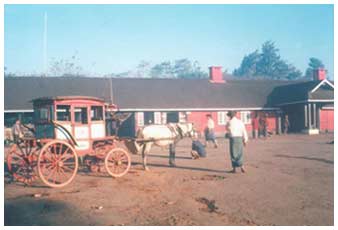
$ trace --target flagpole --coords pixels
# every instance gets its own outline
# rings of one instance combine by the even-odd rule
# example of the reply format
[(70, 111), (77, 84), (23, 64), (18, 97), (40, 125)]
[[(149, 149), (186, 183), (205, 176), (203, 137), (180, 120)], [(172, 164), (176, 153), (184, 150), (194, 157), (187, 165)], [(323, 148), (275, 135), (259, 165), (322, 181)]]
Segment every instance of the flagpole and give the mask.
[(45, 11), (44, 16), (44, 25), (43, 42), (43, 68), (44, 76), (47, 76), (47, 14)]

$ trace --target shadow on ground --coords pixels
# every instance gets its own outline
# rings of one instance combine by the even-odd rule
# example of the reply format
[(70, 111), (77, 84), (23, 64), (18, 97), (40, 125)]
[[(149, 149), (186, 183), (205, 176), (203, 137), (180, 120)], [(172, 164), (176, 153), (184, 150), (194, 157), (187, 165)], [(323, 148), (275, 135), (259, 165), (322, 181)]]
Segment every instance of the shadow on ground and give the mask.
[(322, 158), (311, 157), (303, 156), (292, 156), (280, 154), (274, 156), (277, 157), (287, 158), (300, 159), (304, 159), (308, 160), (317, 161), (329, 164), (333, 164), (335, 162), (333, 161)]
[[(82, 225), (81, 221), (73, 218), (70, 220), (63, 220), (61, 216), (68, 216), (64, 213), (74, 213), (74, 208), (64, 202), (47, 199), (38, 199), (31, 197), (21, 197), (17, 199), (5, 201), (4, 208), (4, 222), (5, 226), (32, 226), (36, 225), (41, 226), (48, 226), (63, 225), (67, 222), (67, 225)], [(37, 217), (39, 218), (31, 218), (33, 216)]]

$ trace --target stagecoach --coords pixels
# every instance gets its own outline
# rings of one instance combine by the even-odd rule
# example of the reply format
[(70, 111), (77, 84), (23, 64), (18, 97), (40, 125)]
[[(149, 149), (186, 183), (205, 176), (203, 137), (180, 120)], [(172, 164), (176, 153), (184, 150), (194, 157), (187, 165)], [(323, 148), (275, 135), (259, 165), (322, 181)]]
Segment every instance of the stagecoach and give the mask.
[(12, 145), (7, 156), (8, 171), (12, 173), (14, 179), (29, 185), (39, 177), (46, 186), (59, 188), (67, 185), (73, 180), (79, 168), (79, 160), (89, 170), (96, 173), (105, 173), (115, 177), (121, 177), (127, 173), (131, 164), (129, 153), (123, 148), (118, 147), (118, 136), (106, 136), (106, 121), (105, 117), (108, 111), (113, 111), (116, 106), (107, 104), (101, 99), (93, 97), (75, 96), (57, 96), (59, 97), (40, 98), (33, 100), (34, 114), (34, 137), (24, 137), (17, 143)]

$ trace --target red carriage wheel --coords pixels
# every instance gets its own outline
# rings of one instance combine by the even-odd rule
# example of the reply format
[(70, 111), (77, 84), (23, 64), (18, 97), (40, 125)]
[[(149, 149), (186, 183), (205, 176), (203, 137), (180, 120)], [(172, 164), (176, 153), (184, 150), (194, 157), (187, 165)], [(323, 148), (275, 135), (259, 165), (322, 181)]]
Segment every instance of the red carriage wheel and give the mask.
[(8, 171), (13, 175), (14, 179), (18, 181), (26, 184), (30, 184), (37, 179), (37, 174), (36, 170), (37, 164), (37, 160), (36, 149), (29, 140), (25, 140), (18, 144), (13, 144), (7, 156), (7, 163)]
[(105, 166), (108, 173), (113, 177), (121, 177), (127, 173), (130, 168), (131, 164), (131, 160), (129, 155), (128, 152), (121, 148), (113, 148), (107, 155), (105, 159)]
[(67, 142), (58, 140), (54, 140), (44, 145), (40, 152), (38, 159), (38, 172), (41, 179), (45, 184), (51, 187), (58, 188), (65, 186), (71, 182), (74, 178), (77, 172), (78, 168), (78, 158), (74, 148)]

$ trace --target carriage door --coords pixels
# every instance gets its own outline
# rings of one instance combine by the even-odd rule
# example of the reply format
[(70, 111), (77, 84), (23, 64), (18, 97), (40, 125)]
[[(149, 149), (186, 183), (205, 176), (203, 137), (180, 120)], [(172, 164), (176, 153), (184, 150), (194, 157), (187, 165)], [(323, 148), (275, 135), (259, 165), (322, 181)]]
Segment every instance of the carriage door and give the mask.
[(89, 140), (90, 138), (88, 120), (88, 107), (86, 106), (74, 106), (73, 108), (74, 114), (73, 133), (76, 140), (78, 144), (75, 148), (79, 150), (85, 150), (89, 149), (90, 145)]

